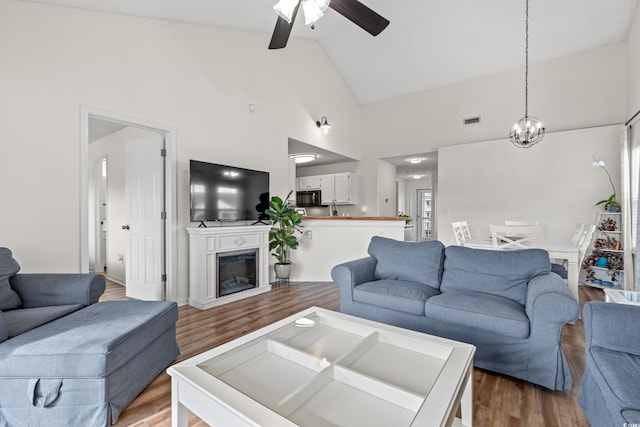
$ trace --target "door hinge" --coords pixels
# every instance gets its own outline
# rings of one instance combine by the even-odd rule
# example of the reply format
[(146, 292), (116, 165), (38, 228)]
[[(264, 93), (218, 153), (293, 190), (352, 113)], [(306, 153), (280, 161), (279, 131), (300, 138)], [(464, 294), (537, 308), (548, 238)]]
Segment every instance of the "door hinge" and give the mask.
[(166, 220), (167, 218), (166, 211), (162, 211), (164, 212), (161, 212), (161, 218), (162, 220)]
[(166, 274), (162, 274), (161, 280), (162, 282), (166, 282), (167, 280), (167, 276)]
[(167, 154), (166, 149), (167, 148), (162, 148), (161, 151), (161, 157), (166, 157)]

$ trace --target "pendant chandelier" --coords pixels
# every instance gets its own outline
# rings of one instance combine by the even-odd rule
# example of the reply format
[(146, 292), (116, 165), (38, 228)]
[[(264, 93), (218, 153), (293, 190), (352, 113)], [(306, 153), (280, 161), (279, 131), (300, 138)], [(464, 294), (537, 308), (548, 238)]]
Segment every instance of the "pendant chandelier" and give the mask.
[(543, 139), (546, 130), (540, 120), (534, 117), (530, 117), (528, 113), (528, 49), (529, 45), (528, 41), (529, 25), (529, 1), (526, 0), (525, 47), (525, 116), (513, 125), (509, 134), (509, 138), (514, 145), (521, 148), (529, 148)]

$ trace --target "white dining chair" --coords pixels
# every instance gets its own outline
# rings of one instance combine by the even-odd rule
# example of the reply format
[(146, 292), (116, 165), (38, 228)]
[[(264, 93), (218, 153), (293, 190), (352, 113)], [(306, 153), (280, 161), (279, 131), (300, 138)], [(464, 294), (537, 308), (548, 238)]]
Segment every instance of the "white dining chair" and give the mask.
[(527, 242), (528, 243), (540, 237), (542, 233), (542, 228), (539, 226), (512, 226), (490, 225), (490, 227), (492, 238), (492, 242), (494, 249), (515, 249), (528, 248)]
[(455, 240), (457, 245), (464, 245), (464, 237), (462, 227), (462, 225), (460, 221), (456, 221), (458, 222), (452, 222), (451, 224)]
[(570, 240), (572, 244), (579, 245), (580, 240), (583, 236), (583, 234), (585, 230), (585, 224), (583, 223), (578, 223)]
[(457, 245), (463, 245), (470, 240), (471, 240), (471, 236), (467, 221), (459, 221), (451, 223), (454, 236)]
[[(579, 253), (578, 266), (581, 266), (584, 259), (589, 248), (591, 244), (592, 239), (596, 229), (596, 226), (592, 224), (589, 225), (581, 224), (583, 229), (575, 243), (579, 248)], [(566, 261), (564, 264), (560, 264), (552, 263), (551, 267), (551, 271), (559, 275), (564, 279), (568, 278), (567, 268)]]

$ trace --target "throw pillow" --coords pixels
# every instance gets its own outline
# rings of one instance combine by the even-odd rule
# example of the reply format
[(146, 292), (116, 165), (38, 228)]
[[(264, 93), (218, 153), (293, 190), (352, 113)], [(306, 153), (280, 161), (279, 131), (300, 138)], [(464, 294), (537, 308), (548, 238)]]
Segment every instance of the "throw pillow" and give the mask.
[(9, 278), (16, 274), (20, 269), (20, 267), (16, 260), (12, 257), (12, 252), (7, 248), (0, 248), (0, 310), (7, 310), (15, 308), (21, 305), (21, 301), (17, 293), (10, 287)]
[(444, 246), (440, 241), (406, 242), (377, 236), (373, 236), (368, 249), (369, 254), (377, 260), (375, 275), (378, 280), (390, 279), (408, 281), (426, 285), (439, 290), (442, 275), (444, 256)]

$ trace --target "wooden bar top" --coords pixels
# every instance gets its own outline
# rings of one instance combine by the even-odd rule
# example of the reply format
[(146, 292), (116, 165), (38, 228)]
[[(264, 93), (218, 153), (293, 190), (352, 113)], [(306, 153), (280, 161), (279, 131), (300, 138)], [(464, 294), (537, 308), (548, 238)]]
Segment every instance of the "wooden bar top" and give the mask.
[(362, 220), (381, 221), (398, 220), (405, 221), (406, 219), (405, 217), (385, 216), (303, 216), (302, 220), (308, 219), (329, 220)]

